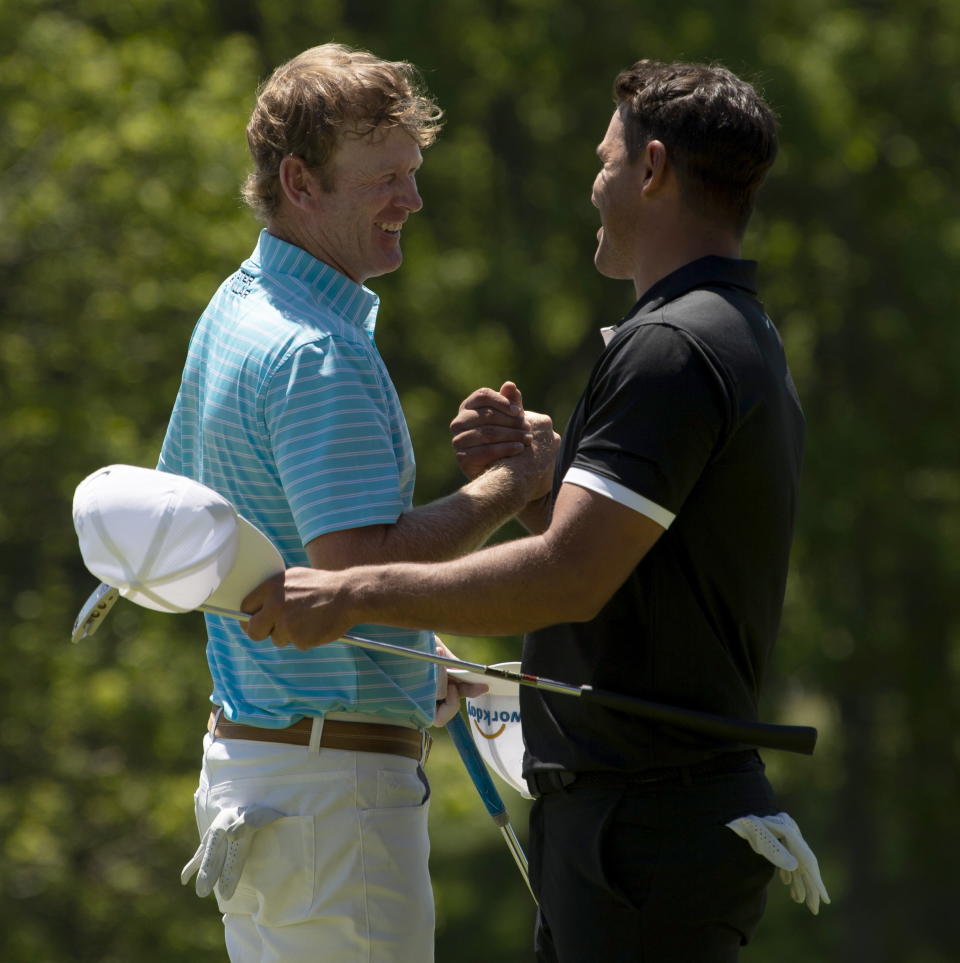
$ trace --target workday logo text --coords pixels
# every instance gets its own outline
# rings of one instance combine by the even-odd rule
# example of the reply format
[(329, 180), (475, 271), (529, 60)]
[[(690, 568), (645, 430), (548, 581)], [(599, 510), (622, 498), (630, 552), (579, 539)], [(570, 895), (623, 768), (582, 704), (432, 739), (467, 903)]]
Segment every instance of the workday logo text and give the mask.
[(480, 708), (472, 703), (468, 703), (468, 713), (479, 733), (487, 739), (494, 739), (504, 732), (508, 724), (513, 723), (519, 724), (521, 720), (519, 709), (511, 709), (493, 710)]

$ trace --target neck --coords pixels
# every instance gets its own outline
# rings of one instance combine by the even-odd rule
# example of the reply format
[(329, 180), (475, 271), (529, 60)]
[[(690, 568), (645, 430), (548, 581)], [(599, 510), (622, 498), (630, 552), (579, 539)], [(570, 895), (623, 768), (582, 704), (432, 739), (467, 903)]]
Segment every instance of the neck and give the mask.
[(308, 240), (298, 228), (297, 223), (279, 213), (267, 220), (266, 229), (272, 235), (281, 240), (301, 248), (311, 254)]
[(302, 249), (312, 256), (358, 284), (363, 284), (365, 280), (359, 280), (351, 276), (347, 270), (334, 258), (316, 240), (296, 219), (282, 216), (277, 216), (269, 220), (266, 225), (267, 232), (279, 239)]
[(644, 250), (638, 252), (633, 278), (637, 299), (658, 281), (687, 264), (702, 257), (715, 256), (738, 259), (741, 255), (740, 241), (732, 232), (699, 222), (691, 223), (673, 221), (670, 225), (649, 234), (653, 241)]

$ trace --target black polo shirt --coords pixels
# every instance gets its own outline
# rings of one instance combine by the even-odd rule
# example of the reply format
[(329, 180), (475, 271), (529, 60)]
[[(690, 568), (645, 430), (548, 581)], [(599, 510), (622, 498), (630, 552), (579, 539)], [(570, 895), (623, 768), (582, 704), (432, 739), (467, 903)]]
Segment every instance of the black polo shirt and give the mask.
[[(594, 619), (585, 623), (562, 623), (529, 633), (524, 641), (523, 670), (545, 677), (754, 721), (764, 668), (778, 633), (793, 529), (805, 424), (779, 336), (755, 293), (756, 262), (710, 256), (692, 262), (655, 284), (615, 328), (566, 429), (558, 461), (554, 493), (564, 481), (599, 491), (655, 519), (667, 530)], [(521, 687), (522, 718), (527, 751), (525, 769), (634, 770), (695, 762), (730, 746), (567, 696)]]

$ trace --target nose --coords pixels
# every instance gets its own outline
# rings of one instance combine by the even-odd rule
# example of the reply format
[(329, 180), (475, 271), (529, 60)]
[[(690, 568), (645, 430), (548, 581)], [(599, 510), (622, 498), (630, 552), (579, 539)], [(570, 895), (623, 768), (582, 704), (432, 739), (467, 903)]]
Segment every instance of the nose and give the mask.
[(416, 212), (423, 208), (423, 203), (417, 187), (416, 180), (413, 176), (406, 179), (402, 192), (397, 200), (397, 203), (411, 213)]

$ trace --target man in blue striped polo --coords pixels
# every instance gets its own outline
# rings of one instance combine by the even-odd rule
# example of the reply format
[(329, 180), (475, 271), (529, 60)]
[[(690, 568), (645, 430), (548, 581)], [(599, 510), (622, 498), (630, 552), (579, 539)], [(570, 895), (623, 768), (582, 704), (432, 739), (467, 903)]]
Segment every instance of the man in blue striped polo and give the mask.
[[(339, 569), (369, 562), (444, 560), (472, 551), (497, 527), (547, 490), (557, 440), (548, 418), (515, 411), (515, 441), (504, 442), (501, 453), (518, 455), (445, 498), (413, 510), (415, 459), (398, 397), (373, 339), (378, 299), (363, 283), (400, 267), (402, 226), (423, 205), (415, 183), (422, 153), (441, 129), (441, 111), (422, 91), (412, 66), (331, 44), (307, 50), (276, 70), (261, 90), (246, 132), (254, 167), (243, 189), (247, 203), (266, 225), (251, 256), (222, 284), (196, 326), (158, 467), (196, 479), (221, 493), (277, 545), (287, 564)], [(207, 615), (207, 649), (213, 705), (195, 808), (203, 847), (213, 855), (226, 844), (226, 863), (215, 887), (231, 961), (430, 961), (433, 957), (433, 903), (428, 869), (427, 782), (421, 767), (426, 735), (445, 684), (432, 665), (337, 644), (307, 652), (252, 644), (237, 621)], [(435, 644), (433, 634), (365, 624), (356, 630), (371, 638), (427, 649)], [(201, 867), (197, 892), (209, 891), (212, 874)]]

